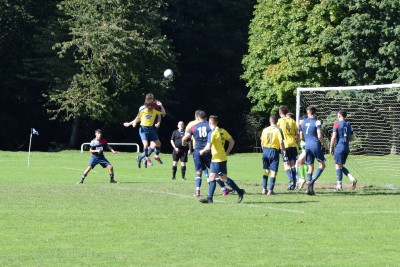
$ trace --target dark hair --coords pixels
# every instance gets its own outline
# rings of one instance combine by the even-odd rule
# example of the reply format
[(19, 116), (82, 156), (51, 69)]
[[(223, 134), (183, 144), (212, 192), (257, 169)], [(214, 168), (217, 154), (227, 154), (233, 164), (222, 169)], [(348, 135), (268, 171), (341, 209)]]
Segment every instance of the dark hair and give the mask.
[(288, 110), (286, 106), (283, 105), (279, 107), (279, 112), (283, 114), (284, 115), (286, 115), (288, 112)]
[(201, 113), (201, 110), (197, 110), (196, 109), (195, 114), (197, 117), (200, 111)]
[(344, 118), (348, 117), (347, 116), (347, 111), (343, 109), (342, 109), (337, 112)]
[(219, 117), (215, 115), (211, 115), (210, 114), (209, 119), (211, 119), (216, 123), (220, 122), (219, 121), (218, 118)]
[(270, 115), (270, 119), (272, 122), (272, 123), (276, 124), (278, 120), (278, 118), (275, 114), (271, 114), (273, 115)]
[(101, 129), (97, 129), (96, 128), (95, 133), (100, 133), (101, 135), (102, 131)]
[(286, 114), (286, 116), (294, 120), (295, 120), (295, 115), (292, 113), (290, 112)]
[(316, 113), (316, 108), (313, 106), (308, 106), (306, 110), (309, 111), (310, 111), (311, 115), (315, 115)]
[(198, 109), (197, 116), (202, 120), (206, 119), (206, 117), (207, 115), (205, 111), (199, 110)]

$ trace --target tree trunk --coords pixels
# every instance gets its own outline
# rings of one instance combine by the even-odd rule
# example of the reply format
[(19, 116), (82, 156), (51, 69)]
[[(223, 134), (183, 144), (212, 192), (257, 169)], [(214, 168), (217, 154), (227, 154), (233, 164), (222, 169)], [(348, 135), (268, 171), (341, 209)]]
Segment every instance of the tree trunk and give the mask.
[(76, 148), (77, 142), (78, 133), (79, 131), (80, 121), (79, 117), (76, 117), (73, 121), (72, 125), (72, 129), (69, 141), (68, 147), (71, 148)]

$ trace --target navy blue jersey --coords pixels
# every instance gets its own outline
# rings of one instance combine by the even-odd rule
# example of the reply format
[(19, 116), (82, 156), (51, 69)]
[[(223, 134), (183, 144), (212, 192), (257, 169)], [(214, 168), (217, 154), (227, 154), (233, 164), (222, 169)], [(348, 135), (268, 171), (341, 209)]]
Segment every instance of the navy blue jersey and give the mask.
[(320, 146), (321, 144), (318, 138), (318, 134), (316, 130), (321, 129), (321, 122), (315, 118), (308, 118), (302, 121), (301, 130), (305, 139), (306, 147), (311, 147)]
[(208, 123), (209, 122), (203, 121), (205, 122), (200, 122), (192, 127), (186, 132), (193, 136), (195, 141), (194, 144), (194, 149), (203, 149), (207, 144), (207, 137), (209, 132), (211, 132), (211, 129)]
[(92, 152), (93, 155), (103, 155), (103, 153), (104, 147), (108, 147), (108, 144), (106, 139), (102, 138), (99, 140), (98, 141), (95, 137), (90, 143), (90, 149), (95, 150), (97, 150), (97, 152)]
[(339, 146), (343, 146), (347, 148), (349, 147), (350, 136), (353, 134), (353, 130), (351, 124), (345, 121), (340, 121), (333, 124), (333, 132), (336, 132), (337, 134), (336, 145)]

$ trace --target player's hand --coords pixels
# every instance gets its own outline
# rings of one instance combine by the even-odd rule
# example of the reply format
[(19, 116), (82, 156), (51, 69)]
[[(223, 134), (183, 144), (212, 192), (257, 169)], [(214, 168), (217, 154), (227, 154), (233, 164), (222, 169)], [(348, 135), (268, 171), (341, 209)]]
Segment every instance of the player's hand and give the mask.
[(201, 156), (204, 154), (203, 150), (200, 150), (199, 153)]
[(155, 103), (159, 106), (162, 106), (162, 103), (159, 101), (158, 101)]
[(329, 151), (331, 155), (332, 154), (333, 156), (334, 152), (334, 149), (330, 149)]
[(160, 122), (157, 122), (154, 126), (157, 128), (161, 127), (160, 126)]
[(182, 146), (187, 146), (187, 141), (186, 140), (182, 140)]
[(131, 124), (128, 122), (126, 122), (122, 124), (126, 127), (129, 127)]
[(226, 151), (226, 156), (229, 156), (229, 152)]
[(178, 154), (180, 150), (179, 149), (179, 148), (175, 147), (175, 150)]

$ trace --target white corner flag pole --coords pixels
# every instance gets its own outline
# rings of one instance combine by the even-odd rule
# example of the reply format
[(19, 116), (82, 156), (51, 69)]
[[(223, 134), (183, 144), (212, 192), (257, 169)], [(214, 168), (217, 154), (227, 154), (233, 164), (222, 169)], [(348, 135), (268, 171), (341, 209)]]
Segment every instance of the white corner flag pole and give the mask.
[(30, 154), (31, 148), (32, 134), (32, 129), (31, 127), (30, 138), (29, 146), (28, 155), (28, 168), (30, 165)]

